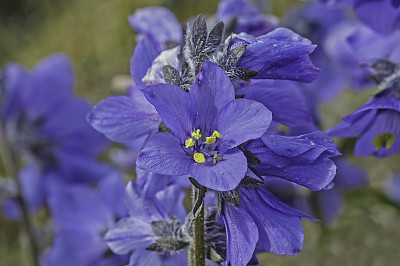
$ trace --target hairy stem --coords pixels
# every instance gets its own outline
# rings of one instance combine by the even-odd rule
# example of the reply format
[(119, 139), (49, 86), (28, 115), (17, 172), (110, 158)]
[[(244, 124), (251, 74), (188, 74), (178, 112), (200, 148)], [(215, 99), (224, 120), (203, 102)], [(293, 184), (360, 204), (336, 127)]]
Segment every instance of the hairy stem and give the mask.
[(3, 119), (0, 115), (0, 140), (3, 151), (2, 150), (4, 164), (5, 170), (6, 168), (7, 175), (13, 178), (16, 184), (17, 192), (16, 198), (20, 207), (22, 214), (22, 220), (21, 222), (25, 233), (28, 237), (30, 243), (30, 247), (32, 258), (32, 265), (39, 266), (39, 249), (34, 232), (33, 225), (28, 209), (27, 205), (23, 197), (22, 190), (22, 186), (18, 177), (18, 161), (16, 156), (7, 137)]
[[(204, 233), (204, 205), (203, 203), (198, 211), (198, 216), (194, 219), (193, 224), (193, 229), (194, 239), (193, 244), (190, 248), (189, 253), (189, 261), (191, 266), (205, 266), (205, 256)], [(193, 185), (192, 190), (192, 195), (193, 207), (199, 194), (197, 189)]]

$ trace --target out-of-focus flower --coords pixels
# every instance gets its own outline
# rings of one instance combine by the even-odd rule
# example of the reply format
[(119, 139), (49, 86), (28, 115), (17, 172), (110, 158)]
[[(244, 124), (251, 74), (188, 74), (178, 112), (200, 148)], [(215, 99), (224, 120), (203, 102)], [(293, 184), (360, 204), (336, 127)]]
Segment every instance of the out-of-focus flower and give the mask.
[(354, 151), (355, 154), (361, 156), (368, 156), (373, 155), (377, 157), (386, 157), (394, 154), (400, 151), (400, 75), (399, 77), (400, 69), (399, 65), (393, 62), (385, 60), (380, 60), (373, 65), (376, 73), (372, 77), (378, 84), (382, 90), (356, 111), (344, 117), (342, 122), (326, 132), (332, 136), (345, 137), (358, 137)]
[(105, 172), (110, 171), (110, 167), (100, 163), (95, 158), (107, 147), (108, 141), (86, 123), (86, 114), (91, 108), (89, 103), (73, 95), (74, 77), (71, 62), (65, 55), (57, 54), (48, 57), (39, 62), (31, 72), (27, 72), (23, 67), (17, 64), (7, 64), (4, 68), (1, 90), (0, 109), (1, 122), (6, 132), (8, 138), (16, 155), (24, 158), (26, 163), (19, 174), (22, 186), (22, 192), (31, 210), (36, 210), (42, 205), (48, 194), (48, 183), (55, 179), (66, 184), (75, 183), (95, 183), (102, 177)]
[(182, 200), (184, 196), (184, 192), (179, 186), (173, 185), (163, 189), (150, 197), (144, 197), (136, 184), (132, 181), (126, 186), (125, 205), (128, 211), (128, 217), (123, 218), (110, 228), (105, 235), (104, 240), (112, 251), (117, 254), (124, 255), (134, 251), (130, 258), (129, 265), (188, 265), (186, 250), (192, 240), (184, 225), (185, 217), (174, 216), (177, 210), (183, 209)]
[(278, 22), (278, 18), (271, 15), (266, 15), (260, 12), (258, 7), (255, 5), (253, 5), (246, 0), (224, 0), (219, 2), (218, 8), (215, 16), (217, 21), (223, 21), (225, 25), (229, 25), (229, 23), (233, 23), (235, 27), (234, 33), (239, 33), (243, 32), (255, 36), (259, 36), (268, 32), (272, 30), (277, 27)]

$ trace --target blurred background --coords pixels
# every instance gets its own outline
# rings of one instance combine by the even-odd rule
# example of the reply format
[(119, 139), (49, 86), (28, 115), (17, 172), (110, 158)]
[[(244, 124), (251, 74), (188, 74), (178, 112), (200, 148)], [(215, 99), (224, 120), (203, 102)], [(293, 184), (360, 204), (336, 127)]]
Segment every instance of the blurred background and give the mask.
[[(0, 67), (10, 61), (20, 63), (30, 69), (37, 61), (49, 54), (59, 52), (67, 53), (74, 63), (76, 74), (76, 93), (96, 102), (112, 94), (118, 93), (119, 83), (129, 79), (129, 68), (130, 58), (135, 46), (135, 33), (128, 24), (128, 18), (137, 8), (154, 5), (160, 5), (170, 8), (182, 22), (200, 13), (205, 14), (215, 13), (219, 1), (213, 0), (182, 1), (174, 0), (157, 1), (149, 0), (84, 0), (55, 1), (47, 0), (0, 0)], [(368, 170), (370, 184), (360, 190), (347, 192), (345, 196), (346, 203), (342, 215), (337, 223), (328, 228), (321, 227), (321, 223), (304, 220), (305, 239), (303, 251), (298, 256), (280, 256), (272, 254), (259, 255), (260, 265), (399, 265), (400, 257), (400, 208), (385, 197), (381, 189), (386, 178), (400, 171), (400, 154), (384, 159), (351, 157), (351, 161)], [(25, 240), (19, 238), (17, 223), (0, 218), (0, 266), (26, 265), (27, 251), (21, 250), (20, 242)], [(369, 91), (360, 93), (346, 92), (334, 101), (323, 106), (323, 130), (328, 129), (340, 121), (342, 116), (354, 111), (374, 94)], [(268, 7), (268, 13), (281, 17), (289, 7), (303, 4), (299, 1), (291, 0), (271, 0)], [(1, 168), (0, 175), (5, 174)]]

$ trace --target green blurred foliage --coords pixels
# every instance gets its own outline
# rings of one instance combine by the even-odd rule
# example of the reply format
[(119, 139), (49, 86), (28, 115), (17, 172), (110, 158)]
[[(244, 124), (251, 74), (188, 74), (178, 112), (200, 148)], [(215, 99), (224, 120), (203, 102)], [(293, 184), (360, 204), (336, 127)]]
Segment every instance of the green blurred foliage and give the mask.
[[(161, 1), (151, 0), (72, 0), (68, 1), (34, 0), (2, 0), (0, 4), (0, 66), (10, 61), (21, 63), (28, 68), (32, 68), (37, 61), (51, 53), (60, 52), (68, 54), (74, 63), (76, 74), (76, 93), (96, 102), (114, 93), (112, 81), (116, 75), (129, 75), (129, 63), (135, 44), (135, 33), (129, 26), (127, 18), (138, 8), (153, 5), (162, 5), (171, 9), (182, 22), (200, 13), (205, 14), (214, 13), (218, 4), (217, 0), (186, 1), (170, 0)], [(388, 203), (380, 189), (385, 178), (391, 174), (400, 171), (399, 155), (384, 159), (351, 157), (352, 161), (368, 169), (370, 177), (370, 186), (355, 192), (346, 193), (346, 204), (343, 216), (334, 227), (327, 229), (322, 228), (321, 223), (304, 221), (305, 237), (303, 252), (296, 256), (280, 256), (272, 254), (260, 254), (260, 265), (276, 265), (398, 265), (400, 255), (397, 251), (400, 246), (400, 232), (399, 228), (400, 208)], [(29, 265), (27, 261), (26, 239), (21, 239), (18, 233), (19, 224), (0, 219), (0, 266)], [(346, 92), (333, 102), (323, 106), (323, 129), (327, 129), (340, 121), (341, 117), (357, 109), (371, 96), (371, 92), (358, 93)], [(281, 17), (289, 6), (302, 4), (296, 0), (272, 0), (269, 5), (272, 14)], [(344, 144), (344, 140), (339, 140), (338, 145)]]

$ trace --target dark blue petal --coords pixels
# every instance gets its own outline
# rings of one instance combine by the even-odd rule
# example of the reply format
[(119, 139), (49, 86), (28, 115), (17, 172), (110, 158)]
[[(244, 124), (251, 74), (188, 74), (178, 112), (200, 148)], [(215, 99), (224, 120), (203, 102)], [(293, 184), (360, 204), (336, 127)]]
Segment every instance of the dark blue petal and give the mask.
[(310, 82), (317, 78), (319, 71), (311, 62), (309, 55), (314, 50), (316, 46), (311, 44), (309, 40), (304, 38), (290, 30), (285, 28), (279, 28), (267, 34), (256, 38), (238, 38), (236, 45), (241, 44), (247, 44), (246, 51), (237, 63), (237, 67), (254, 70), (260, 73), (254, 78), (259, 79), (286, 79), (304, 82)]
[(224, 204), (223, 214), (222, 215), (226, 230), (227, 238), (227, 247), (226, 260), (227, 264), (235, 265), (240, 266), (245, 265), (249, 262), (252, 257), (255, 250), (257, 241), (259, 237), (257, 225), (256, 224), (252, 217), (248, 214), (246, 210), (240, 207), (235, 207), (229, 204)]
[[(258, 228), (259, 239), (256, 246), (262, 249), (277, 254), (294, 255), (300, 252), (302, 248), (304, 236), (303, 230), (300, 217), (296, 215), (296, 212), (303, 213), (294, 209), (283, 203), (277, 203), (277, 199), (272, 200), (275, 206), (279, 205), (279, 210), (271, 207), (259, 194), (259, 189), (245, 189), (241, 188), (241, 207), (247, 210), (255, 222)], [(265, 193), (264, 198), (269, 197)]]
[(166, 175), (185, 175), (189, 173), (189, 167), (195, 162), (185, 151), (179, 139), (170, 133), (155, 133), (146, 142), (139, 155), (136, 163), (137, 167), (154, 173)]
[(309, 112), (305, 97), (300, 88), (295, 88), (293, 86), (289, 86), (295, 82), (285, 81), (277, 81), (262, 80), (258, 81), (254, 81), (248, 86), (244, 87), (242, 91), (246, 98), (260, 102), (270, 110), (272, 111), (273, 116), (273, 120), (289, 127), (302, 126), (307, 125), (311, 128), (315, 128), (313, 121), (313, 118)]
[(222, 137), (218, 144), (220, 150), (226, 150), (237, 146), (251, 139), (255, 139), (261, 137), (267, 130), (272, 120), (272, 113), (262, 104), (253, 100), (243, 99), (237, 99), (230, 102), (223, 107), (218, 114), (217, 121), (217, 130), (222, 136)]

